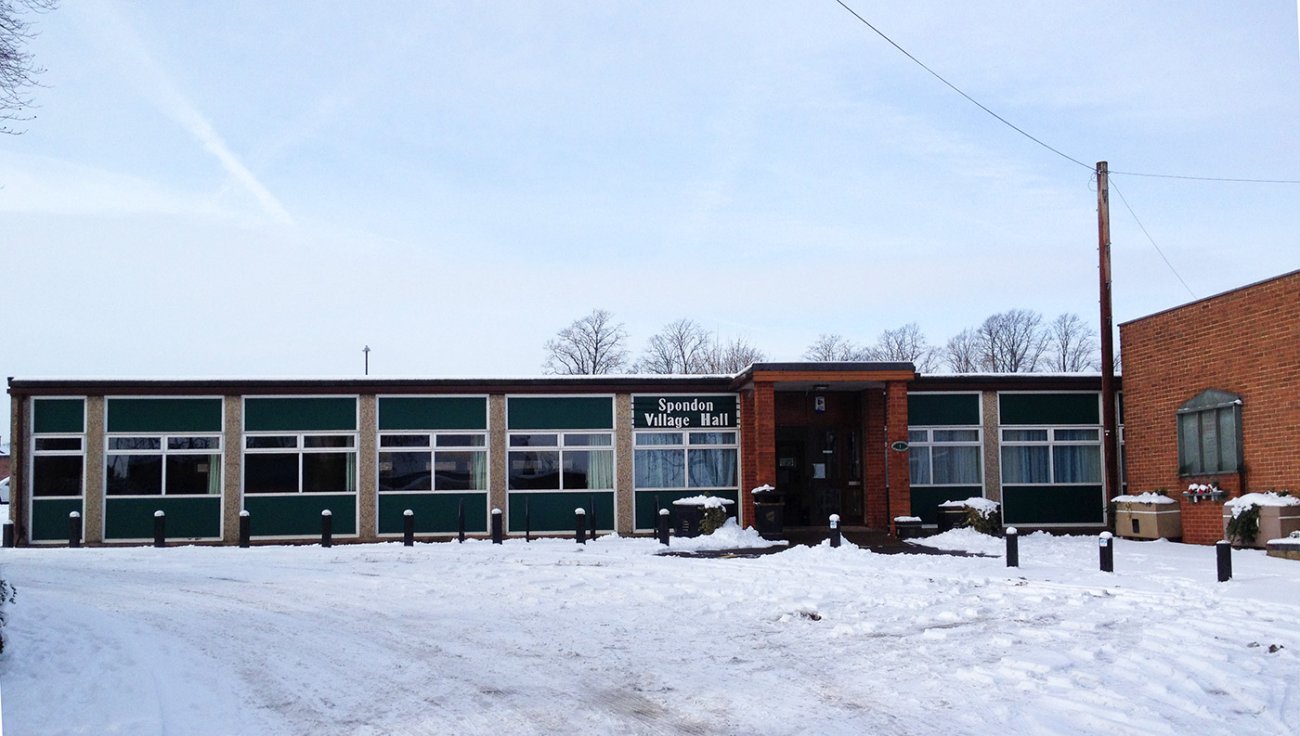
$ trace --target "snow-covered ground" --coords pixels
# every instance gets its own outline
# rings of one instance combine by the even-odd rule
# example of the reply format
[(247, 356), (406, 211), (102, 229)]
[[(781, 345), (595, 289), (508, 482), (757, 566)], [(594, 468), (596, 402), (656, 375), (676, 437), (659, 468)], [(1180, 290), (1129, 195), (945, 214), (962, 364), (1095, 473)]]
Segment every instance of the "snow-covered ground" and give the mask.
[(0, 550), (0, 574), (18, 587), (0, 663), (5, 736), (65, 734), (803, 734), (1285, 734), (1300, 727), (1300, 564), (1251, 551), (1234, 552), (1235, 580), (1216, 583), (1213, 548), (1115, 540), (1115, 574), (1099, 573), (1095, 537), (1023, 536), (1020, 569), (1005, 568), (1001, 541), (960, 530), (927, 540), (934, 545), (986, 552), (996, 557), (882, 555), (847, 547), (797, 547), (758, 558), (710, 559), (656, 556), (652, 539), (603, 539), (582, 547), (570, 541), (316, 547)]

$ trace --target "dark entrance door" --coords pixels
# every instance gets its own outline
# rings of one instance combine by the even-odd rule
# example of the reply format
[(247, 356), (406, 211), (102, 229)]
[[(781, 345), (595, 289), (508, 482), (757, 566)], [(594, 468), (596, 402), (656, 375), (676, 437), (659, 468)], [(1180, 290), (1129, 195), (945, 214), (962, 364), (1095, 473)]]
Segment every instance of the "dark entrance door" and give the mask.
[(862, 497), (861, 452), (857, 428), (830, 426), (778, 427), (777, 434), (777, 489), (786, 495), (785, 517), (787, 526), (825, 526), (831, 514), (840, 514), (842, 524), (861, 524), (863, 518)]

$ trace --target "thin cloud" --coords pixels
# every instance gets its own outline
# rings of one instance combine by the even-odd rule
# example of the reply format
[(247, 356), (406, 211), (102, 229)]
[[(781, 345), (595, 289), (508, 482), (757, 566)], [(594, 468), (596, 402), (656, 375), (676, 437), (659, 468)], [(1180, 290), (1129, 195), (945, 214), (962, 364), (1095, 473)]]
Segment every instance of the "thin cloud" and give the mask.
[(177, 87), (152, 56), (128, 22), (111, 2), (82, 5), (87, 15), (88, 33), (112, 50), (115, 58), (125, 61), (124, 68), (146, 96), (151, 99), (160, 111), (177, 122), (213, 156), (232, 179), (256, 199), (266, 213), (283, 224), (293, 224), (294, 220), (280, 201), (240, 160), (208, 120)]

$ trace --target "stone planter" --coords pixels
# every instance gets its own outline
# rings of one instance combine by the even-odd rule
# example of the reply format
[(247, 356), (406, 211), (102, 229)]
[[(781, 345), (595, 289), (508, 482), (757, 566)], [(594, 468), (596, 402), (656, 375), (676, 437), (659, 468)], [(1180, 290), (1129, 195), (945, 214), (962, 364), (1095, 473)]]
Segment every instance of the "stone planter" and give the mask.
[[(1293, 532), (1300, 531), (1300, 504), (1288, 505), (1261, 505), (1259, 507), (1259, 530), (1253, 541), (1232, 540), (1235, 546), (1266, 548), (1268, 540), (1287, 538)], [(1225, 504), (1223, 516), (1224, 539), (1227, 539), (1227, 525), (1232, 516), (1232, 507)]]
[(1117, 536), (1130, 539), (1179, 539), (1183, 537), (1180, 505), (1173, 499), (1150, 492), (1136, 496), (1121, 496), (1116, 498), (1115, 529)]

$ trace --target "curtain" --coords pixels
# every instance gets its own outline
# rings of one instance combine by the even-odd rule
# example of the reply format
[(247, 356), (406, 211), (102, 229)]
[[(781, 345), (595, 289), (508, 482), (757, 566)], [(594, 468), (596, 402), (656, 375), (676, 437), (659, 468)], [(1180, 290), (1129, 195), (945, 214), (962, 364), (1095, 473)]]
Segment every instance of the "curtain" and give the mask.
[(937, 445), (932, 447), (933, 463), (933, 484), (981, 484), (980, 448), (973, 446), (949, 446)]
[(614, 472), (613, 451), (590, 451), (589, 456), (589, 464), (587, 482), (587, 489), (614, 489)]
[(737, 486), (737, 453), (736, 449), (718, 448), (716, 449), (690, 449), (689, 454), (689, 485), (693, 488), (731, 488)]
[(930, 471), (930, 448), (926, 446), (912, 446), (909, 451), (910, 481), (912, 485), (928, 485), (932, 483)]
[(474, 452), (472, 458), (470, 467), (471, 473), (472, 487), (476, 490), (487, 490), (487, 464), (485, 452)]
[(209, 455), (208, 489), (207, 490), (210, 495), (221, 495), (222, 490), (221, 485), (221, 468), (222, 456), (218, 454)]
[(1002, 446), (1002, 462), (1003, 484), (1051, 484), (1048, 449), (1046, 445), (1029, 446)]
[(1054, 461), (1055, 483), (1101, 483), (1100, 460), (1100, 447), (1093, 445), (1058, 445), (1053, 448)]
[(345, 492), (352, 493), (356, 492), (357, 486), (357, 456), (355, 452), (346, 453), (346, 465)]
[(634, 487), (639, 488), (666, 489), (685, 487), (685, 451), (681, 449), (669, 450), (637, 450), (634, 454)]

